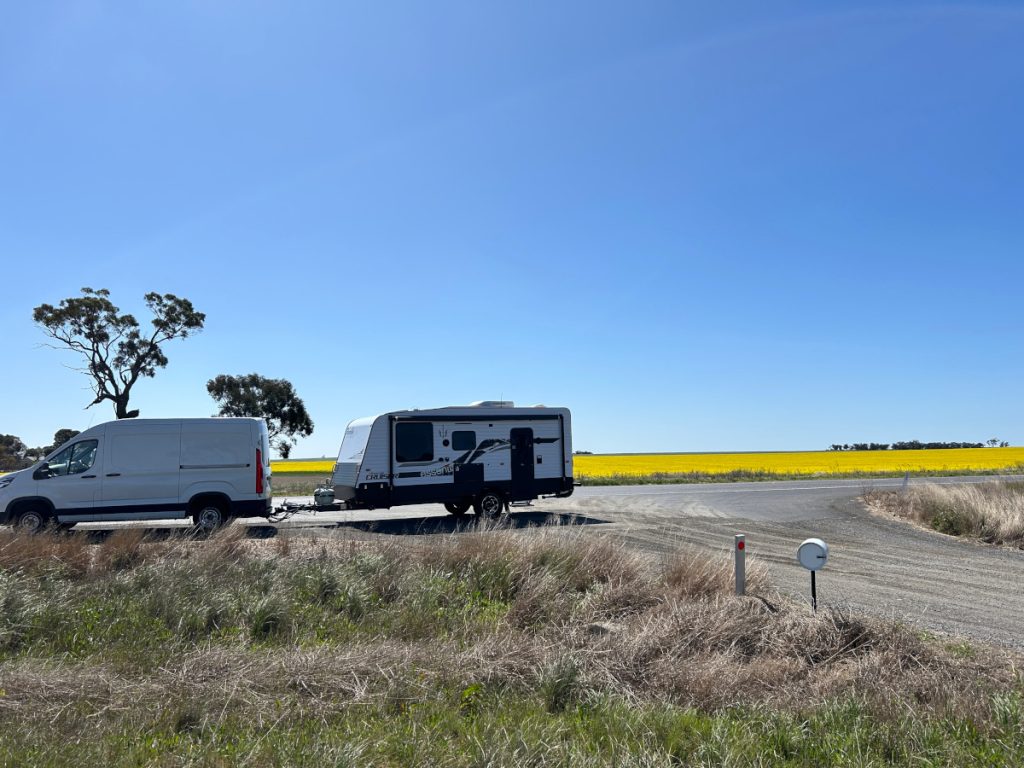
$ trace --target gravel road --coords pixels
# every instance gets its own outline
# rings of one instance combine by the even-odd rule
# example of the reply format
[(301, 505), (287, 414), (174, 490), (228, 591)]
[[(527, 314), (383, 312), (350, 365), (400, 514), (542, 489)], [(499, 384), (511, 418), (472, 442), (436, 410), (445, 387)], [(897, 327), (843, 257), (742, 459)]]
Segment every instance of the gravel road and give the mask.
[[(685, 544), (720, 553), (731, 552), (734, 533), (746, 533), (748, 557), (767, 566), (773, 584), (786, 593), (809, 600), (809, 576), (795, 561), (796, 548), (805, 537), (822, 537), (830, 546), (830, 561), (818, 577), (819, 606), (839, 606), (888, 618), (897, 618), (928, 630), (1024, 648), (1024, 552), (959, 540), (869, 513), (858, 499), (867, 488), (899, 488), (903, 480), (824, 481), (655, 486), (582, 487), (569, 499), (543, 500), (524, 510), (516, 510), (510, 522), (518, 528), (555, 522), (574, 522), (586, 525), (586, 530), (609, 534), (638, 550), (654, 554), (670, 552)], [(396, 508), (392, 511), (354, 512), (299, 515), (278, 526), (277, 534), (306, 535), (332, 530), (352, 536), (426, 535), (456, 531), (472, 523), (448, 517), (438, 505)], [(994, 478), (912, 478), (910, 484), (988, 482)]]

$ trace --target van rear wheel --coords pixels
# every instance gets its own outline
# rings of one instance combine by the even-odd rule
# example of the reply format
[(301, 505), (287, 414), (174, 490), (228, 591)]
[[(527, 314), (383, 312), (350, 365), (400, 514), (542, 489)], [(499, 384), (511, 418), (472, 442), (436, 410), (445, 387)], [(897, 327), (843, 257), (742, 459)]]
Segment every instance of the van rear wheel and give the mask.
[(224, 526), (228, 521), (228, 516), (222, 504), (218, 502), (209, 501), (198, 504), (193, 514), (193, 521), (196, 528), (201, 534), (211, 534)]

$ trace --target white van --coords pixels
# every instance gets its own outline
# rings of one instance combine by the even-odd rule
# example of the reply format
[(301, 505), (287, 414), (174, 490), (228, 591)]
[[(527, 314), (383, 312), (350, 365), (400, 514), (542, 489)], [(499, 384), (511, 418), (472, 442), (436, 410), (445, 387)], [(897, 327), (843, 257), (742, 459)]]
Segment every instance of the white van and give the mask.
[(0, 477), (0, 524), (12, 524), (25, 532), (36, 532), (50, 525), (69, 527), (78, 522), (179, 519), (190, 518), (203, 531), (214, 531), (234, 517), (267, 516), (271, 513), (271, 477), (267, 423), (257, 418), (199, 418), (195, 419), (131, 419), (104, 423), (82, 432), (39, 463), (27, 469)]

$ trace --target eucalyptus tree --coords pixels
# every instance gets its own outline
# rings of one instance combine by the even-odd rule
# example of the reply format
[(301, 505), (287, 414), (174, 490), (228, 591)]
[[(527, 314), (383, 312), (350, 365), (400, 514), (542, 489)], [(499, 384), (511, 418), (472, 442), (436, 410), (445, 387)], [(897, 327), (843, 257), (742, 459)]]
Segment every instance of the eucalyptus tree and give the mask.
[(111, 302), (108, 290), (85, 287), (81, 296), (62, 299), (58, 306), (43, 304), (34, 309), (33, 318), (45, 334), (54, 341), (49, 346), (66, 349), (77, 354), (85, 364), (79, 369), (89, 377), (94, 397), (87, 407), (107, 401), (112, 402), (117, 419), (138, 417), (139, 410), (129, 410), (128, 406), (133, 387), (143, 378), (153, 378), (157, 370), (167, 366), (168, 360), (162, 346), (173, 339), (183, 339), (203, 329), (205, 314), (196, 311), (190, 301), (172, 294), (146, 293), (144, 300), (152, 315), (151, 328), (143, 329), (132, 314), (124, 314)]

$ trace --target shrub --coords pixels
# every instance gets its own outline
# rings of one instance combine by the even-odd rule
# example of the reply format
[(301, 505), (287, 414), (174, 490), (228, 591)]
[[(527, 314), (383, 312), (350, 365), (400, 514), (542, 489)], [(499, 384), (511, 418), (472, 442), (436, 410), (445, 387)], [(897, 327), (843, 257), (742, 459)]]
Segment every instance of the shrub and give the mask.
[[(97, 550), (94, 560), (95, 568), (102, 571), (122, 571), (131, 569), (142, 563), (146, 557), (145, 532), (142, 528), (125, 528), (114, 532)], [(150, 549), (155, 545), (149, 545)]]
[(913, 486), (902, 492), (888, 492), (872, 491), (865, 494), (865, 500), (875, 509), (923, 524), (943, 533), (959, 536), (972, 536), (989, 542), (1024, 547), (1024, 490), (1019, 482), (992, 482), (966, 485), (931, 485)]
[(282, 599), (276, 596), (263, 596), (245, 609), (245, 619), (252, 638), (258, 641), (279, 637), (289, 632), (293, 624), (291, 609)]
[(557, 657), (543, 666), (538, 675), (537, 686), (546, 711), (553, 714), (563, 712), (580, 698), (580, 665), (572, 655), (567, 654)]

